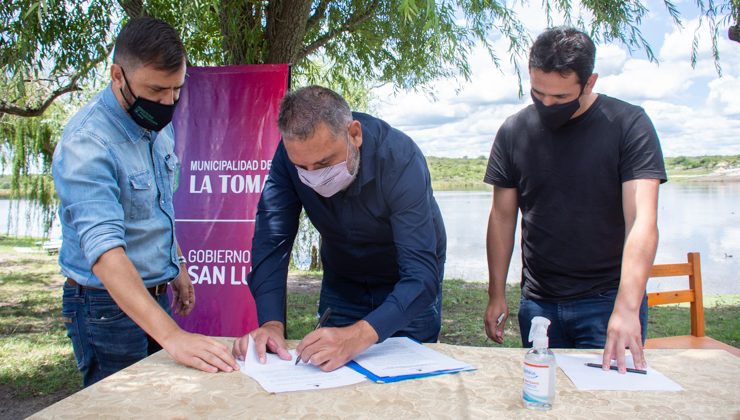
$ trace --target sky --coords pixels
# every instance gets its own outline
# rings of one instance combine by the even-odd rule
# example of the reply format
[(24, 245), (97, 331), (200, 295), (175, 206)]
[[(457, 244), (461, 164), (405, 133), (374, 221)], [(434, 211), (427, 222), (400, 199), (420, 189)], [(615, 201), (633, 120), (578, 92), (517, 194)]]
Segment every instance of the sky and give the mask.
[[(631, 51), (619, 43), (598, 44), (595, 71), (600, 75), (593, 90), (644, 107), (656, 128), (665, 156), (733, 154), (740, 154), (740, 44), (727, 39), (727, 26), (719, 30), (719, 46), (722, 77), (717, 76), (705, 21), (701, 32), (697, 65), (692, 69), (690, 59), (692, 41), (699, 19), (692, 2), (685, 0), (675, 2), (682, 14), (683, 30), (674, 25), (662, 2), (650, 0), (646, 3), (650, 12), (640, 27), (658, 59), (659, 63), (649, 62), (644, 51)], [(392, 86), (384, 86), (374, 90), (373, 113), (412, 137), (426, 156), (467, 157), (488, 156), (495, 134), (505, 118), (531, 103), (525, 57), (522, 70), (524, 98), (519, 98), (517, 79), (512, 66), (508, 64), (507, 43), (494, 37), (495, 49), (502, 62), (502, 68), (497, 70), (483, 47), (475, 48), (470, 58), (472, 71), (470, 81), (447, 79), (434, 82), (434, 98), (422, 92), (408, 91), (394, 92)], [(534, 38), (546, 27), (546, 18), (537, 0), (527, 5), (515, 7), (516, 12)]]

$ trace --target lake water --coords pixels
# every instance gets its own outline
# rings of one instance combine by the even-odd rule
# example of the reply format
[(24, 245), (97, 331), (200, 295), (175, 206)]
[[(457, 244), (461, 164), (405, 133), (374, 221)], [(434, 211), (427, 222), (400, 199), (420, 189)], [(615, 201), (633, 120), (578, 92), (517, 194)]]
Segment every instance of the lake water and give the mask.
[(51, 230), (42, 222), (43, 218), (42, 210), (38, 206), (32, 205), (27, 200), (17, 200), (11, 201), (7, 199), (0, 199), (0, 235), (42, 237), (49, 234), (51, 238), (57, 238), (61, 236), (61, 229), (55, 216), (53, 221)]
[[(704, 294), (740, 294), (740, 183), (670, 183), (662, 184), (660, 189), (658, 219), (660, 238), (655, 263), (685, 262), (687, 252), (700, 251)], [(485, 238), (492, 197), (492, 192), (444, 191), (435, 193), (445, 221), (448, 237), (448, 254), (444, 277), (488, 282), (485, 246)], [(516, 240), (507, 282), (512, 283), (519, 282), (521, 274), (520, 230), (517, 225)], [(669, 290), (688, 286), (687, 280), (668, 278), (661, 280), (651, 280), (648, 284), (648, 291)]]
[[(740, 294), (740, 183), (668, 183), (660, 187), (658, 222), (661, 236), (655, 263), (685, 262), (687, 252), (696, 251), (701, 252), (704, 293), (708, 295), (725, 294)], [(485, 248), (485, 238), (491, 202), (491, 192), (454, 191), (435, 193), (445, 221), (448, 237), (448, 256), (445, 272), (447, 278), (458, 278), (473, 281), (487, 281), (487, 268)], [(44, 232), (40, 223), (22, 216), (8, 220), (9, 200), (0, 200), (0, 235), (12, 232), (25, 236), (42, 236)], [(515, 248), (507, 282), (514, 283), (519, 281), (521, 272), (520, 235), (517, 227)], [(652, 280), (648, 285), (648, 291), (668, 290), (688, 286), (685, 279)], [(27, 202), (20, 202), (16, 207), (23, 216), (28, 206)], [(51, 237), (59, 237), (58, 223), (53, 224)]]

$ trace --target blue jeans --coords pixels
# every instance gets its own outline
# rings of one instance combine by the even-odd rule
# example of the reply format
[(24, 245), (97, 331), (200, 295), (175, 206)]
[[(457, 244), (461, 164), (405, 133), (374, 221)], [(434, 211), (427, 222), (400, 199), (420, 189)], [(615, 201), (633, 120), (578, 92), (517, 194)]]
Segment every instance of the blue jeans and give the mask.
[[(67, 335), (71, 339), (78, 369), (83, 374), (83, 383), (86, 387), (136, 362), (161, 349), (162, 348), (122, 311), (106, 290), (84, 289), (78, 286), (72, 286), (65, 283), (63, 290), (62, 315), (67, 331)], [(169, 299), (165, 292), (157, 297), (158, 303), (169, 314)]]
[[(350, 303), (337, 294), (322, 286), (318, 313), (322, 313), (329, 307), (333, 308), (331, 314), (325, 326), (336, 327), (349, 326), (361, 320), (375, 308), (373, 304), (363, 305), (355, 303)], [(440, 286), (440, 293), (432, 304), (421, 312), (407, 325), (394, 333), (392, 337), (409, 337), (421, 342), (437, 342), (441, 326), (441, 307), (442, 299)]]
[[(541, 316), (550, 320), (551, 324), (548, 329), (549, 348), (604, 348), (606, 341), (608, 322), (612, 312), (618, 289), (612, 289), (602, 293), (584, 298), (558, 303), (552, 303), (521, 297), (518, 317), (523, 348), (533, 346), (527, 341), (531, 325), (531, 319), (535, 316)], [(647, 335), (647, 295), (644, 295), (640, 310), (640, 318), (643, 345)]]

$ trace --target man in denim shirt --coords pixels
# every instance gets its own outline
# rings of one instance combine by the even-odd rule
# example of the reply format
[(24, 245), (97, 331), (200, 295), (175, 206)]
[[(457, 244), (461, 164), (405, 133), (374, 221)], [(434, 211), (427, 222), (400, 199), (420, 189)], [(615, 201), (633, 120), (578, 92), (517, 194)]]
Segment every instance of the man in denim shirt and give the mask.
[[(280, 105), (279, 128), (283, 138), (273, 158), (270, 173), (259, 203), (252, 249), (252, 270), (248, 283), (256, 301), (260, 327), (252, 333), (258, 356), (263, 360), (267, 349), (285, 359), (290, 359), (283, 340), (286, 281), (289, 258), (302, 207), (322, 237), (321, 256), (324, 270), (319, 309), (323, 315), (331, 307), (331, 313), (323, 327), (305, 336), (296, 349), (301, 359), (328, 371), (336, 369), (373, 344), (392, 336), (407, 336), (425, 342), (437, 341), (441, 323), (441, 293), (446, 246), (446, 236), (440, 211), (432, 194), (430, 175), (423, 155), (412, 139), (383, 121), (366, 114), (352, 112), (344, 99), (335, 92), (319, 86), (310, 86), (287, 94)], [(246, 336), (234, 342), (233, 354), (244, 358), (249, 344)]]
[(173, 150), (174, 134), (170, 121), (185, 78), (186, 58), (183, 45), (174, 29), (164, 22), (150, 18), (137, 18), (128, 22), (117, 37), (110, 84), (70, 120), (55, 151), (53, 162), (53, 176), (61, 203), (59, 211), (64, 239), (58, 260), (63, 274), (67, 277), (63, 292), (63, 316), (86, 387), (164, 347), (171, 356), (180, 363), (210, 372), (231, 371), (239, 368), (225, 346), (211, 338), (182, 331), (169, 315), (168, 283), (172, 286), (175, 311), (183, 315), (190, 313), (195, 302), (194, 292), (175, 237), (172, 197), (178, 162)]

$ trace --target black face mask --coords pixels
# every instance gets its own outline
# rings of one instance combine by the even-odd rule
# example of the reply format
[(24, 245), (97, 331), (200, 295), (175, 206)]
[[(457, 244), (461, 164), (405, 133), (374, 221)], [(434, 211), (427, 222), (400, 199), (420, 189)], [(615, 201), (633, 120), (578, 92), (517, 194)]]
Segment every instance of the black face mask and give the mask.
[(566, 103), (547, 106), (545, 106), (543, 102), (537, 99), (533, 93), (530, 93), (543, 125), (552, 131), (556, 130), (568, 122), (575, 112), (579, 109), (580, 105), (579, 100), (580, 96), (574, 100)]
[(169, 105), (162, 104), (136, 96), (133, 92), (122, 68), (121, 69), (126, 85), (130, 93), (135, 99), (133, 103), (129, 103), (121, 88), (121, 94), (124, 100), (129, 107), (127, 111), (133, 120), (140, 126), (148, 130), (159, 131), (171, 122), (178, 101), (176, 100), (173, 104)]

